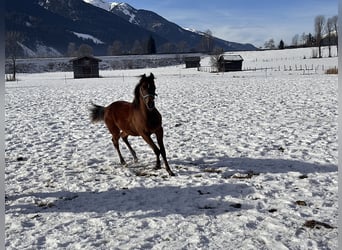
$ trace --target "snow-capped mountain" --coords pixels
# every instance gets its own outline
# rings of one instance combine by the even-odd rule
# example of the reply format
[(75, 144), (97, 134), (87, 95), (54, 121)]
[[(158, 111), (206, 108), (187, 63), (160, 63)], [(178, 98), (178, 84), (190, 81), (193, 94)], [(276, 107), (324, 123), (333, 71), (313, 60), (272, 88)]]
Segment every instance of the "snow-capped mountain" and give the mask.
[[(126, 3), (120, 3), (113, 6), (110, 11), (115, 14), (123, 18), (133, 24), (135, 24), (143, 28), (156, 33), (168, 39), (172, 43), (178, 45), (182, 43), (185, 50), (191, 48), (198, 48), (199, 44), (203, 41), (204, 32), (196, 31), (189, 29), (185, 29), (174, 23), (169, 21), (156, 13), (151, 11), (147, 10), (140, 9), (138, 10)], [(252, 45), (248, 44), (240, 44), (238, 43), (225, 41), (221, 39), (213, 37), (214, 43), (216, 47), (220, 47), (227, 51), (238, 50), (253, 50), (257, 49)]]
[(97, 7), (100, 8), (105, 9), (103, 10), (109, 11), (113, 8), (118, 5), (120, 5), (120, 3), (114, 2), (110, 2), (103, 0), (82, 0), (85, 2), (92, 5)]
[[(151, 36), (151, 32), (128, 22), (114, 14), (101, 8), (96, 7), (81, 0), (5, 0), (5, 6), (6, 10), (5, 15), (6, 31), (14, 30), (20, 32), (24, 38), (23, 45), (35, 52), (37, 43), (53, 48), (65, 56), (71, 43), (77, 48), (82, 44), (86, 44), (92, 47), (94, 55), (107, 55), (108, 48), (115, 41), (119, 41), (123, 44), (122, 50), (129, 53), (135, 41), (139, 40), (142, 41), (146, 40)], [(153, 34), (153, 37), (158, 44), (167, 43), (166, 39), (157, 34)]]
[(104, 0), (82, 0), (85, 2), (91, 4), (95, 6), (103, 9), (109, 11), (111, 8), (111, 4)]
[[(156, 13), (146, 10), (138, 10), (126, 3), (110, 2), (102, 0), (5, 0), (5, 22), (6, 31), (13, 30), (20, 32), (25, 37), (23, 45), (36, 52), (37, 43), (63, 55), (66, 55), (71, 44), (77, 49), (81, 44), (86, 44), (92, 47), (94, 55), (107, 55), (110, 47), (114, 44), (120, 44), (120, 53), (125, 54), (136, 53), (134, 48), (138, 47), (143, 48), (151, 37), (155, 40), (157, 53), (189, 52), (194, 51), (199, 52), (204, 50), (200, 47), (203, 42), (203, 35), (198, 33), (187, 30), (167, 20)], [(214, 38), (214, 45), (222, 48), (227, 51), (238, 50), (255, 50), (255, 46), (248, 44), (242, 44), (230, 42)], [(139, 51), (143, 51), (139, 53), (144, 53), (144, 49)]]
[(138, 12), (138, 10), (137, 10), (128, 4), (126, 3), (112, 3), (112, 8), (109, 10), (115, 14), (118, 14), (118, 12), (120, 16), (124, 15), (125, 19), (126, 19), (131, 23), (139, 25), (140, 23), (139, 18), (137, 18)]

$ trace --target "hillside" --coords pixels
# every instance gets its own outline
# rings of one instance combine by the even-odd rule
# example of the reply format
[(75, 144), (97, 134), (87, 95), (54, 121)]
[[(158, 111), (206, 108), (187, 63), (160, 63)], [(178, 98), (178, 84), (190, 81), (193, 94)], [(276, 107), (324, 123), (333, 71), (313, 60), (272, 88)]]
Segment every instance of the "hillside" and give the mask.
[[(131, 20), (127, 18), (128, 5), (123, 9), (121, 4), (111, 5), (110, 9), (100, 8), (81, 0), (5, 0), (5, 17), (6, 31), (19, 31), (24, 39), (20, 46), (22, 48), (20, 56), (35, 56), (40, 57), (65, 55), (69, 52), (71, 43), (76, 50), (82, 44), (86, 44), (92, 47), (95, 55), (107, 55), (109, 47), (115, 42), (120, 45), (120, 54), (144, 53), (145, 53), (145, 47), (149, 38), (153, 38), (157, 48), (157, 52), (166, 52), (170, 53), (181, 52), (188, 52), (201, 50), (200, 46), (203, 36), (196, 33), (185, 30), (173, 23), (168, 21), (157, 14), (149, 11), (141, 10), (136, 10), (129, 5), (131, 11), (136, 11), (136, 20), (139, 20), (139, 25)], [(249, 44), (243, 44), (228, 42), (215, 38), (215, 44), (227, 51), (236, 50), (253, 50), (257, 48)], [(143, 49), (137, 50), (139, 46)]]

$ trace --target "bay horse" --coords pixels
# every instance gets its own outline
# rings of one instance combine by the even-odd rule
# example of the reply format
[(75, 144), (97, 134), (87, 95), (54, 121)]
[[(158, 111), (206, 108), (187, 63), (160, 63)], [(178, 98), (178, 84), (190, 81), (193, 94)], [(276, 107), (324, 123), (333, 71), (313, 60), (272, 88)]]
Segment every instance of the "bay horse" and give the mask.
[[(91, 121), (95, 123), (98, 122), (103, 121), (112, 135), (112, 142), (118, 154), (122, 165), (126, 165), (126, 163), (120, 152), (119, 143), (120, 137), (124, 141), (133, 157), (136, 163), (138, 159), (135, 152), (128, 141), (128, 136), (141, 136), (153, 150), (156, 156), (156, 165), (154, 169), (160, 169), (160, 153), (164, 161), (165, 167), (170, 176), (176, 175), (171, 170), (168, 163), (163, 142), (163, 136), (162, 117), (155, 106), (156, 87), (154, 82), (155, 76), (151, 73), (147, 78), (146, 74), (140, 76), (141, 78), (134, 90), (134, 98), (132, 103), (124, 101), (116, 101), (106, 107), (100, 106), (92, 103), (92, 107), (90, 109), (90, 115)], [(155, 144), (151, 138), (151, 134), (155, 134), (158, 141), (159, 149)]]

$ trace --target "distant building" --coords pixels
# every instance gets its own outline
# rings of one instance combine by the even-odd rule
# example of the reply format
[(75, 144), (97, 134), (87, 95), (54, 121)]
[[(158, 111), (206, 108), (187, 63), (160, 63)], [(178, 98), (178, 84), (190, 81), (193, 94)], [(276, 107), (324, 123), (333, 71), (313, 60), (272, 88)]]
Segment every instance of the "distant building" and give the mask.
[(184, 61), (185, 61), (186, 68), (196, 68), (200, 67), (200, 59), (201, 61), (200, 57), (185, 57)]
[(219, 71), (221, 72), (236, 71), (240, 71), (242, 70), (242, 66), (243, 58), (239, 55), (221, 55), (219, 58), (218, 63), (219, 61)]
[(103, 60), (96, 58), (92, 56), (83, 56), (70, 60), (71, 61), (73, 65), (74, 78), (94, 78), (99, 77), (99, 62)]

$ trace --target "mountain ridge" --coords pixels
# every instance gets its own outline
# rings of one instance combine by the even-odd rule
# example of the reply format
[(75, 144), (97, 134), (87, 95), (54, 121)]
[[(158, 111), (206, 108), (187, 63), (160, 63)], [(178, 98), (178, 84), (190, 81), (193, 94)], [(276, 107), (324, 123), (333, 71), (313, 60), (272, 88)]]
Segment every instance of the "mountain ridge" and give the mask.
[[(37, 54), (37, 48), (47, 47), (43, 51), (53, 51), (55, 55), (67, 55), (69, 45), (73, 43), (76, 49), (83, 44), (87, 44), (93, 48), (93, 53), (100, 56), (107, 55), (109, 49), (115, 42), (120, 43), (121, 54), (134, 54), (134, 52), (145, 53), (144, 50), (133, 50), (133, 47), (144, 47), (149, 38), (153, 37), (157, 46), (157, 53), (163, 53), (196, 52), (202, 50), (199, 46), (203, 37), (202, 35), (186, 30), (171, 22), (154, 12), (146, 10), (137, 10), (128, 4), (114, 2), (108, 3), (101, 0), (5, 0), (5, 27), (6, 31), (18, 31), (25, 37), (23, 45)], [(215, 44), (227, 51), (238, 50), (255, 50), (256, 48), (252, 45), (247, 45), (225, 41), (214, 37)]]

